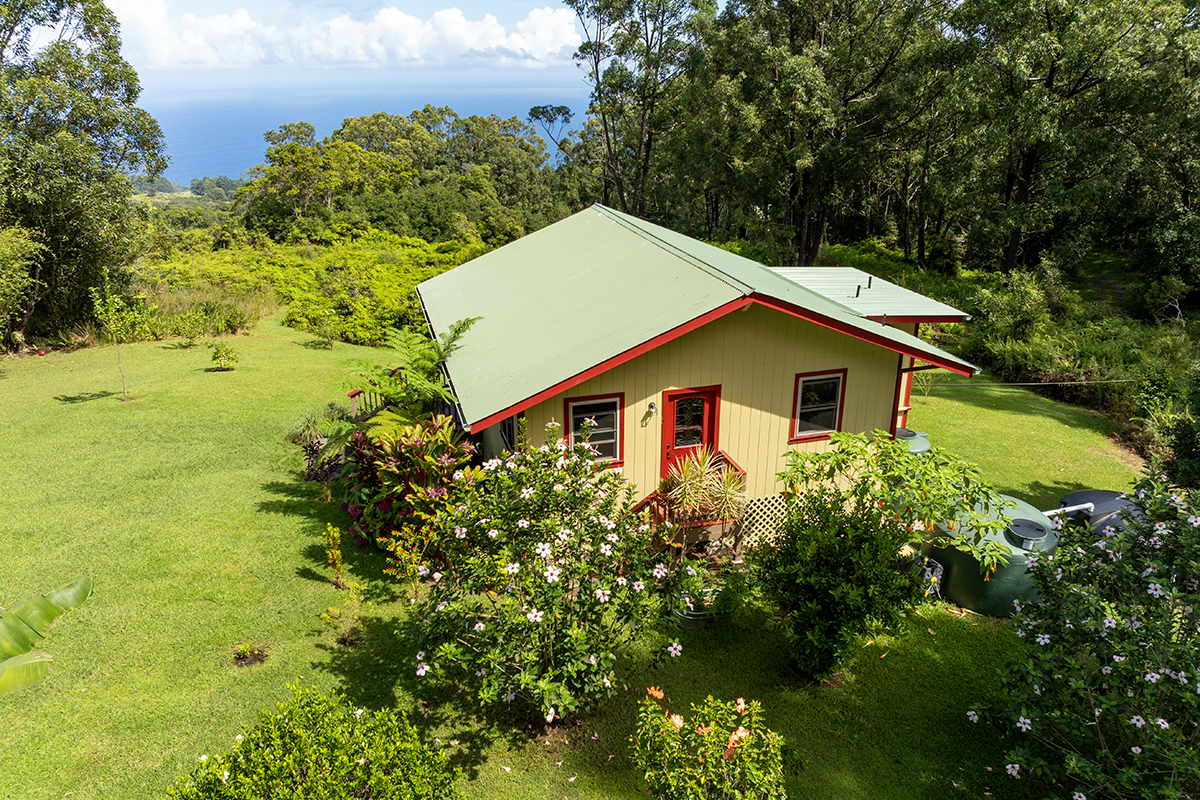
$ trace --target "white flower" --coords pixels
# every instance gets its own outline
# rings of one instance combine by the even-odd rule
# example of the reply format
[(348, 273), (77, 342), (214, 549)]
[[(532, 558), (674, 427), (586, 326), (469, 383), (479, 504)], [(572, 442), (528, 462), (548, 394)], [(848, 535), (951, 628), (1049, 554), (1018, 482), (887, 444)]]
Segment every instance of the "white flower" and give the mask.
[(1106, 665), (1101, 668), (1101, 672), (1104, 674), (1111, 674), (1112, 670), (1111, 666)]
[(970, 722), (975, 723), (979, 722), (979, 717), (976, 711), (970, 709), (967, 713), (967, 717)]
[(202, 763), (206, 762), (208, 760), (208, 756), (205, 754), (203, 754), (199, 756), (198, 760)]
[(1157, 533), (1161, 533), (1166, 532), (1167, 528), (1168, 528), (1167, 523), (1163, 521), (1159, 521), (1154, 524), (1154, 529)]
[(465, 473), (460, 470), (454, 472), (452, 478), (456, 481), (461, 481), (465, 477)]
[(236, 742), (240, 742), (244, 738), (242, 734), (239, 734), (234, 737)]
[(532, 497), (535, 491), (532, 487), (525, 487), (520, 491), (521, 498), (526, 500)]
[(1140, 747), (1136, 746), (1131, 747), (1131, 752), (1136, 755), (1140, 754), (1142, 752)]
[(610, 542), (614, 543), (618, 542), (619, 536), (615, 533), (611, 532), (605, 536)]
[(602, 684), (607, 688), (611, 687), (612, 684), (610, 678), (606, 676), (606, 677), (602, 678)]
[(1027, 732), (1031, 727), (1031, 721), (1027, 718), (1023, 716), (1020, 716), (1017, 725), (1017, 727), (1023, 731)]
[(419, 565), (417, 570), (420, 577), (425, 577), (429, 575), (430, 571), (429, 567), (424, 564)]
[(487, 533), (490, 539), (495, 539), (498, 535), (498, 531), (495, 529), (490, 529)]
[(1126, 657), (1119, 655), (1114, 655), (1113, 657), (1113, 661), (1118, 663), (1122, 662), (1127, 659), (1126, 658)]
[(562, 573), (562, 570), (556, 567), (550, 567), (543, 573), (547, 583), (554, 583), (558, 581)]
[(627, 582), (626, 578), (622, 576), (617, 576), (616, 583), (620, 586), (625, 586)]
[(1162, 539), (1157, 535), (1152, 537), (1147, 541), (1150, 545), (1157, 549), (1161, 547), (1163, 543)]
[(1087, 800), (1086, 796), (1081, 792), (1075, 791), (1072, 796), (1072, 800)]
[(662, 564), (658, 564), (654, 567), (653, 574), (654, 578), (659, 579), (666, 577), (668, 571), (666, 567)]
[(366, 709), (362, 708), (358, 708), (354, 713), (356, 718), (362, 719), (361, 718)]
[(547, 714), (546, 719), (547, 723), (552, 723), (556, 716), (555, 708), (551, 708)]
[(485, 623), (481, 622), (477, 622), (474, 627), (475, 632), (483, 632), (486, 627)]
[(515, 562), (511, 562), (507, 564), (504, 570), (507, 574), (514, 575), (518, 573), (520, 569), (520, 564)]
[(1145, 721), (1140, 715), (1136, 715), (1130, 718), (1129, 723), (1139, 728), (1143, 727), (1145, 725)]
[(1050, 641), (1050, 636), (1046, 634), (1038, 634), (1035, 639), (1036, 643), (1040, 645), (1047, 645)]
[(529, 527), (529, 521), (525, 519), (519, 519), (517, 523), (518, 527), (523, 529)]
[(1020, 768), (1018, 764), (1013, 763), (1006, 765), (1006, 772), (1011, 776), (1015, 778), (1019, 778), (1018, 772)]
[(600, 553), (605, 556), (611, 556), (612, 552), (612, 546), (607, 543), (602, 543), (600, 546)]
[(527, 613), (526, 616), (529, 621), (535, 623), (540, 623), (543, 618), (543, 612), (536, 609), (533, 609)]
[(432, 578), (435, 583), (440, 582), (443, 576), (441, 572), (435, 572), (432, 574)]
[(421, 661), (423, 661), (425, 657), (425, 652), (423, 651), (419, 651), (416, 655), (416, 660)]
[(1148, 589), (1147, 593), (1154, 597), (1158, 598), (1163, 596), (1164, 591), (1161, 585), (1157, 583), (1151, 583)]
[(1110, 538), (1116, 535), (1117, 529), (1113, 526), (1109, 525), (1105, 526), (1102, 532), (1106, 538)]
[(680, 643), (676, 641), (670, 645), (667, 649), (668, 654), (672, 657), (678, 657), (682, 651), (682, 647)]
[(460, 526), (455, 526), (454, 530), (456, 538), (462, 539), (466, 537), (467, 532), (465, 528)]
[(1063, 570), (1059, 567), (1055, 572), (1055, 577), (1057, 581), (1061, 581), (1063, 574)]
[(632, 586), (635, 592), (641, 593), (644, 589), (644, 583), (640, 580), (635, 582)]
[(222, 783), (227, 783), (229, 775), (229, 771), (227, 769), (223, 771), (222, 778)]
[(553, 491), (560, 492), (564, 491), (565, 487), (562, 483), (556, 483), (553, 487)]
[(571, 533), (569, 529), (563, 528), (557, 534), (559, 539), (564, 542), (568, 541), (570, 537)]
[(1164, 718), (1159, 718), (1154, 721), (1158, 724), (1160, 728), (1164, 729), (1169, 729), (1169, 724)]
[(1158, 673), (1151, 671), (1145, 675), (1145, 680), (1153, 684), (1157, 682), (1161, 677)]
[(1187, 521), (1194, 527), (1200, 527), (1200, 516), (1192, 515), (1189, 516)]
[(448, 603), (446, 602), (442, 602), (437, 606), (435, 610), (439, 612), (443, 611), (448, 605)]
[(694, 576), (697, 574), (695, 569), (691, 565), (687, 565), (685, 568), (686, 573), (690, 576)]
[(490, 471), (495, 469), (501, 465), (501, 459), (497, 458), (493, 458), (483, 463), (483, 468)]
[(596, 599), (603, 603), (609, 602), (610, 595), (610, 591), (602, 589), (595, 590), (595, 595)]
[(597, 664), (597, 658), (594, 654), (590, 656), (589, 657), (589, 662), (592, 666)]
[(544, 542), (538, 544), (535, 549), (536, 555), (542, 558), (549, 558), (551, 555), (551, 544)]
[(427, 674), (428, 669), (428, 665), (423, 662), (417, 665), (416, 672), (416, 676), (422, 677)]
[(1095, 708), (1094, 711), (1094, 715), (1098, 717), (1102, 714), (1102, 709), (1100, 708)]

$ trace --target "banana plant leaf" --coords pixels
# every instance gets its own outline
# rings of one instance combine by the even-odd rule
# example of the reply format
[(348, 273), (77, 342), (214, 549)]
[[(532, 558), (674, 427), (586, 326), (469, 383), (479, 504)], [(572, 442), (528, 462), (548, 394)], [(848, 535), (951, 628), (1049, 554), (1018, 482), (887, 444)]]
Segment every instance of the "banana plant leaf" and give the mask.
[(45, 676), (49, 669), (51, 658), (47, 653), (30, 653), (37, 643), (46, 636), (51, 626), (56, 619), (85, 601), (93, 591), (93, 578), (85, 576), (72, 583), (25, 602), (9, 611), (0, 608), (0, 695), (30, 685)]
[(0, 696), (19, 689), (24, 688), (42, 679), (49, 671), (52, 658), (49, 654), (33, 651), (0, 662)]

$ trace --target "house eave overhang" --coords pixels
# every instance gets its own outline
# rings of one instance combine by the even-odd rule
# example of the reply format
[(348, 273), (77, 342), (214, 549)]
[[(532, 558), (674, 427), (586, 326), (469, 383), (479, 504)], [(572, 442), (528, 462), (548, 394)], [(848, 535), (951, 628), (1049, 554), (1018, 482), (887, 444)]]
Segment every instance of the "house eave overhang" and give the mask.
[(949, 357), (935, 348), (900, 345), (884, 332), (884, 326), (880, 323), (881, 332), (875, 332), (865, 325), (856, 325), (808, 310), (782, 300), (759, 293), (751, 293), (715, 308), (687, 322), (641, 343), (507, 407), (476, 420), (462, 420), (466, 431), (479, 431), (567, 391), (584, 382), (733, 312), (751, 305), (760, 305), (850, 336), (900, 354), (912, 356), (935, 366), (969, 378), (980, 370), (976, 367)]

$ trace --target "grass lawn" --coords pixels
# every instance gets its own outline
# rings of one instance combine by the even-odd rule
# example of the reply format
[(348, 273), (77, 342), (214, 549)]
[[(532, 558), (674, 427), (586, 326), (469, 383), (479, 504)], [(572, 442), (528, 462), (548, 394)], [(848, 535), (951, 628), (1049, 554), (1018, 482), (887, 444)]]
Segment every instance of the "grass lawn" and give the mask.
[(1056, 508), (1062, 495), (1083, 488), (1123, 491), (1139, 477), (1142, 460), (1114, 442), (1117, 425), (1091, 410), (1055, 402), (1018, 387), (1000, 385), (984, 375), (968, 379), (940, 371), (925, 373), (934, 377), (927, 397), (919, 387), (914, 388), (908, 427), (927, 432), (932, 443), (960, 455), (979, 465), (985, 478), (1005, 494), (1016, 496), (1042, 509)]
[[(346, 359), (381, 353), (339, 344), (333, 352), (311, 347), (311, 338), (267, 320), (251, 335), (229, 340), (243, 355), (235, 372), (209, 372), (209, 351), (151, 342), (121, 348), (133, 402), (122, 404), (114, 348), (0, 362), (0, 602), (8, 607), (88, 573), (96, 577), (95, 595), (57, 623), (43, 647), (56, 658), (50, 676), (33, 688), (0, 699), (0, 799), (158, 797), (203, 754), (226, 750), (241, 725), (287, 695), (286, 683), (340, 688), (359, 706), (393, 705), (408, 712), (430, 741), (449, 746), (467, 796), (482, 798), (644, 798), (625, 748), (638, 698), (648, 684), (662, 685), (674, 710), (710, 695), (762, 700), (771, 726), (786, 736), (807, 767), (788, 778), (794, 798), (1023, 797), (1030, 786), (1003, 778), (998, 740), (966, 721), (965, 708), (995, 692), (994, 670), (1018, 645), (1005, 623), (924, 606), (899, 638), (880, 636), (858, 648), (835, 686), (806, 687), (789, 674), (782, 642), (760, 611), (748, 613), (730, 628), (679, 633), (685, 654), (664, 667), (625, 674), (628, 689), (578, 726), (539, 736), (484, 724), (463, 710), (461, 695), (417, 700), (410, 654), (394, 633), (407, 607), (401, 587), (381, 575), (382, 557), (346, 541), (347, 572), (362, 588), (360, 606), (328, 583), (319, 534), (328, 522), (346, 527), (349, 518), (299, 479), (300, 456), (282, 437), (302, 412), (338, 397)], [(1085, 413), (1032, 398), (968, 394), (944, 379), (914, 410), (911, 422), (937, 442), (978, 461), (1003, 490), (1039, 501), (1067, 486), (1108, 486), (1134, 475), (1107, 447), (1100, 424)], [(321, 619), (332, 607), (359, 619), (349, 647), (338, 644), (339, 630)], [(258, 667), (235, 667), (232, 653), (239, 644), (265, 646), (270, 657)], [(971, 451), (1017, 454), (1027, 447), (1045, 455), (1018, 466)], [(1056, 452), (1032, 441), (1049, 436), (1062, 439)]]

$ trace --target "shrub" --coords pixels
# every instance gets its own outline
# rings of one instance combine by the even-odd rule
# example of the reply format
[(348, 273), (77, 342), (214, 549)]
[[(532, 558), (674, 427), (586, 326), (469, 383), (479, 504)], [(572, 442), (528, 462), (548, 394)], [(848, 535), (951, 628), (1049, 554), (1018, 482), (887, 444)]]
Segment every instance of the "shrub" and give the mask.
[(761, 704), (755, 701), (747, 703), (740, 697), (735, 703), (715, 700), (711, 695), (699, 706), (693, 705), (687, 720), (659, 704), (664, 694), (652, 686), (639, 706), (638, 725), (633, 738), (633, 762), (643, 772), (650, 796), (664, 800), (731, 800), (735, 798), (786, 799), (783, 781), (783, 738), (763, 725)]
[(410, 668), (426, 681), (445, 681), (472, 690), (481, 706), (504, 706), (513, 702), (520, 713), (538, 709), (549, 723), (614, 694), (616, 682), (614, 667), (621, 647), (642, 634), (659, 615), (657, 584), (668, 572), (651, 541), (650, 526), (632, 512), (632, 490), (618, 472), (604, 469), (585, 442), (572, 448), (552, 435), (557, 424), (550, 424), (547, 444), (534, 448), (522, 434), (517, 452), (485, 462), (478, 486), (453, 509), (438, 516), (433, 528), (441, 558), (418, 569), (430, 589), (413, 617), (421, 622), (415, 644), (420, 650)]
[(241, 357), (236, 349), (226, 343), (217, 341), (219, 342), (211, 342), (207, 345), (213, 350), (211, 361), (216, 365), (215, 369), (219, 371), (232, 371)]
[(1196, 614), (1200, 606), (1200, 497), (1174, 492), (1153, 466), (1132, 497), (1135, 508), (1099, 532), (1069, 525), (1062, 533), (1054, 555), (1029, 561), (1041, 602), (1018, 608), (1014, 625), (1029, 644), (999, 673), (1006, 697), (1004, 703), (967, 712), (973, 722), (984, 716), (1013, 742), (1005, 757), (1011, 777), (1042, 776), (1087, 798), (1193, 798), (1200, 790), (1200, 753), (1197, 748), (1200, 714), (1200, 645)]
[(326, 695), (292, 686), (292, 700), (278, 704), (276, 713), (262, 712), (258, 725), (236, 737), (236, 746), (229, 754), (199, 757), (202, 764), (167, 793), (183, 800), (259, 800), (265, 798), (311, 798), (315, 800), (349, 800), (366, 797), (382, 800), (452, 800), (463, 797), (455, 785), (460, 772), (449, 768), (445, 754), (424, 746), (406, 719), (390, 710), (371, 711), (351, 708), (340, 694)]
[(885, 625), (895, 624), (917, 596), (917, 575), (897, 553), (912, 536), (895, 518), (883, 516), (867, 493), (848, 499), (831, 487), (818, 485), (791, 502), (776, 534), (755, 547), (754, 556), (765, 593), (782, 611), (784, 632), (796, 667), (815, 680), (825, 679), (836, 670), (849, 643), (873, 621)]

